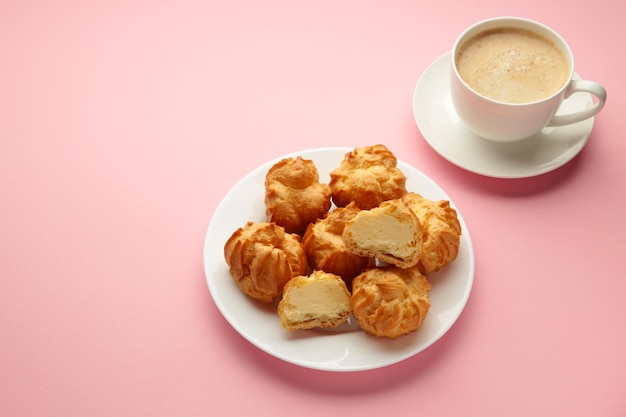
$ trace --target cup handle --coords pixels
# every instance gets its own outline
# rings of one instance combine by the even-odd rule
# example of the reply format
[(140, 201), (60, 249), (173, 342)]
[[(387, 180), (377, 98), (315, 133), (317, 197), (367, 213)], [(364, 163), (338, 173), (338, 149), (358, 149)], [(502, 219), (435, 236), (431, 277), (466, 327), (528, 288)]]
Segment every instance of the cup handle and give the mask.
[(548, 124), (547, 127), (554, 127), (567, 125), (582, 121), (594, 116), (605, 106), (607, 92), (604, 87), (597, 82), (585, 80), (572, 80), (568, 88), (565, 93), (565, 99), (577, 92), (587, 92), (595, 96), (597, 99), (596, 103), (591, 107), (582, 111), (570, 114), (554, 116)]

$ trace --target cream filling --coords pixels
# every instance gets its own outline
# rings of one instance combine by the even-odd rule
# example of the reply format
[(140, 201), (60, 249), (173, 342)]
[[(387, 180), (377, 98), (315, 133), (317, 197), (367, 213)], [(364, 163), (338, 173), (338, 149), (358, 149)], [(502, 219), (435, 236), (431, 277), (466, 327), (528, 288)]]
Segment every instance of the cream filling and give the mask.
[(314, 318), (324, 319), (329, 318), (336, 318), (345, 314), (349, 309), (349, 299), (344, 292), (335, 285), (331, 285), (327, 282), (308, 282), (301, 286), (289, 289), (288, 303), (295, 307), (287, 311), (286, 317), (289, 321), (296, 322), (308, 320)]
[(413, 229), (397, 219), (387, 219), (382, 222), (375, 218), (364, 218), (352, 225), (352, 230), (353, 239), (359, 242), (359, 246), (368, 251), (375, 252), (384, 252), (398, 258), (404, 259), (410, 257), (413, 251), (414, 239)]

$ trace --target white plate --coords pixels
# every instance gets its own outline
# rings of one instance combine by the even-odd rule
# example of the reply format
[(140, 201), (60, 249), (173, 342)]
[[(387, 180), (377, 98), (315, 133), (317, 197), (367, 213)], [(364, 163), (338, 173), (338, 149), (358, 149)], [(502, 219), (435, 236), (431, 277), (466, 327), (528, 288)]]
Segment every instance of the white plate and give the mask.
[[(323, 148), (304, 151), (278, 158), (259, 167), (246, 176), (230, 190), (218, 206), (209, 225), (205, 240), (204, 253), (205, 274), (210, 292), (217, 307), (232, 327), (251, 343), (269, 354), (288, 362), (309, 368), (331, 371), (356, 371), (378, 368), (399, 362), (416, 354), (431, 345), (447, 332), (462, 312), (469, 296), (474, 277), (474, 255), (469, 233), (462, 216), (458, 213), (463, 232), (457, 259), (445, 268), (428, 276), (432, 286), (430, 298), (432, 306), (419, 331), (395, 340), (376, 338), (359, 329), (354, 319), (336, 329), (328, 330), (304, 330), (289, 332), (282, 328), (274, 305), (265, 305), (246, 296), (240, 291), (229, 273), (223, 254), (224, 244), (234, 231), (248, 221), (265, 222), (264, 183), (266, 173), (270, 167), (280, 159), (298, 155), (314, 161), (320, 173), (320, 181), (328, 183), (330, 171), (337, 167), (350, 148)], [(422, 194), (425, 198), (451, 200), (434, 181), (413, 167), (399, 160), (399, 167), (407, 177), (407, 189)]]
[[(413, 110), (416, 123), (423, 136), (433, 149), (450, 162), (469, 171), (486, 176), (501, 178), (519, 178), (535, 176), (551, 171), (567, 163), (581, 151), (587, 142), (593, 126), (594, 118), (563, 127), (547, 128), (533, 137), (512, 143), (498, 143), (481, 138), (468, 130), (460, 120), (453, 107), (449, 92), (450, 51), (431, 64), (420, 78), (415, 89), (413, 99)], [(576, 93), (566, 100), (559, 110), (559, 114), (571, 113), (593, 106), (592, 96), (588, 93)], [(576, 73), (575, 78), (581, 78)]]

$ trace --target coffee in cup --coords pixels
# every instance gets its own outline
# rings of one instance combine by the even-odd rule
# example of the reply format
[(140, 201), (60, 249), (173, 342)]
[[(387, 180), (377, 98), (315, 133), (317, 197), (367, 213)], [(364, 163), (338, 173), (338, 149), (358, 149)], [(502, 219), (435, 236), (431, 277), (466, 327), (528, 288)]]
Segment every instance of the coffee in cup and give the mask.
[(553, 42), (534, 32), (525, 29), (505, 27), (482, 31), (458, 46), (455, 58), (456, 67), (463, 80), (477, 93), (495, 100), (510, 103), (523, 103), (541, 100), (552, 95), (565, 85), (569, 72), (569, 65), (565, 56)]
[[(578, 122), (594, 116), (600, 111), (606, 101), (606, 91), (599, 83), (574, 79), (574, 62), (571, 50), (561, 36), (544, 25), (524, 18), (504, 17), (486, 20), (473, 25), (461, 34), (455, 43), (452, 51), (451, 96), (454, 106), (462, 121), (476, 134), (488, 139), (505, 142), (518, 140), (534, 135), (547, 126), (558, 126)], [(563, 100), (577, 92), (588, 92), (597, 97), (597, 101), (592, 107), (573, 114), (555, 116)]]

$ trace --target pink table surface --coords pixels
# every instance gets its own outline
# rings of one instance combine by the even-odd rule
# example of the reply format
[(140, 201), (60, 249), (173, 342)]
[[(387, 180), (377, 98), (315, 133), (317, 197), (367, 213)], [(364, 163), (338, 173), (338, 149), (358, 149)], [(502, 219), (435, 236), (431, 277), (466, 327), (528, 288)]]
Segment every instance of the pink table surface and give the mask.
[[(348, 1), (299, 2), (283, 1), (4, 1), (0, 2), (0, 403), (0, 416), (141, 416), (276, 415), (582, 416), (626, 416), (626, 333), (625, 328), (626, 164), (624, 67), (625, 9), (613, 0), (599, 0), (580, 6), (569, 1)], [(332, 146), (352, 147), (384, 143), (401, 159), (423, 171), (447, 191), (467, 221), (476, 254), (475, 282), (467, 307), (449, 333), (417, 356), (385, 368), (357, 373), (335, 373), (302, 368), (276, 359), (253, 346), (229, 326), (214, 304), (205, 280), (202, 253), (206, 229), (222, 197), (247, 173), (268, 160), (303, 149)], [(605, 84), (609, 99), (582, 154), (560, 169), (534, 178), (511, 180), (487, 178), (467, 172), (442, 159), (423, 139), (413, 119), (411, 101), (416, 81), (432, 61), (449, 50), (458, 32), (475, 21), (499, 15), (518, 15), (539, 20), (559, 30), (575, 51), (577, 73)]]

